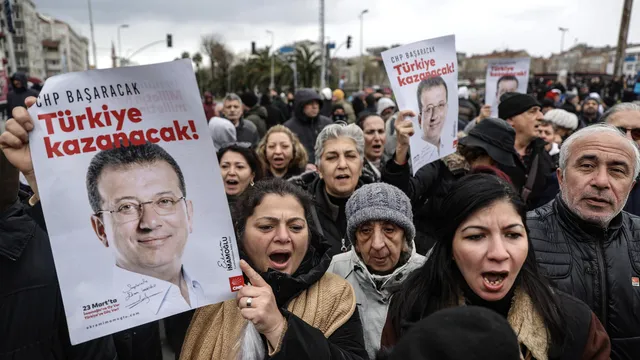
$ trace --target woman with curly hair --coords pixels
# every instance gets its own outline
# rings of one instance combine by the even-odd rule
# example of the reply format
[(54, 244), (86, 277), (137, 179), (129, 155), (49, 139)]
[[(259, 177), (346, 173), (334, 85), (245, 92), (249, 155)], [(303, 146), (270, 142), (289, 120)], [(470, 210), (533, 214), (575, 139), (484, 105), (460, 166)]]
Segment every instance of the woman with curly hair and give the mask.
[(300, 174), (304, 171), (308, 160), (308, 156), (305, 149), (300, 142), (297, 136), (287, 128), (281, 125), (271, 127), (257, 147), (257, 153), (266, 170), (266, 177), (271, 177), (287, 179)]

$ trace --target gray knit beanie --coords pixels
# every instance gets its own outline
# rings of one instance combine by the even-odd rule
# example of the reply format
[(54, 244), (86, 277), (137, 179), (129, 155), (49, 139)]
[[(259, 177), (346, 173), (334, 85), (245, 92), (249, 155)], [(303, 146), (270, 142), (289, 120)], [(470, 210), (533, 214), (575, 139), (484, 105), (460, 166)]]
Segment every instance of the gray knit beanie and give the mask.
[(347, 234), (351, 243), (355, 245), (355, 233), (358, 227), (363, 223), (369, 221), (389, 221), (403, 228), (405, 232), (405, 238), (410, 245), (413, 242), (416, 231), (413, 222), (413, 216), (411, 204), (409, 199), (401, 190), (394, 186), (383, 183), (375, 183), (363, 186), (354, 192), (346, 204), (347, 230)]

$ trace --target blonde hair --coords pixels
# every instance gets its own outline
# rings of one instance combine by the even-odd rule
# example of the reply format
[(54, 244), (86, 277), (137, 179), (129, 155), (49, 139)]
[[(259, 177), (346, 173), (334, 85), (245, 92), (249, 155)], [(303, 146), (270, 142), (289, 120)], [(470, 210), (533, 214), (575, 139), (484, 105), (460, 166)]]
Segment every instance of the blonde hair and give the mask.
[(269, 136), (275, 133), (283, 133), (287, 135), (292, 143), (293, 153), (293, 158), (289, 164), (288, 169), (295, 168), (304, 169), (308, 161), (308, 155), (296, 134), (286, 127), (282, 125), (275, 125), (269, 129), (258, 145), (257, 152), (259, 159), (263, 164), (265, 169), (270, 169), (270, 166), (266, 157), (266, 153), (267, 143)]

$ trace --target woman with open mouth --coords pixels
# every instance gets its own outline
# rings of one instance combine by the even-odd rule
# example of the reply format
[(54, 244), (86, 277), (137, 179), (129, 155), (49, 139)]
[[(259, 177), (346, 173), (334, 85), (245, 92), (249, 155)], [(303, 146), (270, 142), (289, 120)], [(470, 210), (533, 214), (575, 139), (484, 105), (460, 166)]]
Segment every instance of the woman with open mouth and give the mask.
[(377, 182), (381, 180), (381, 172), (387, 159), (384, 153), (386, 141), (385, 123), (383, 119), (375, 113), (365, 113), (359, 117), (357, 124), (363, 130), (365, 141), (365, 161), (363, 170), (371, 175)]
[(349, 283), (338, 275), (326, 272), (331, 259), (327, 251), (330, 247), (312, 228), (311, 199), (304, 191), (281, 179), (271, 179), (262, 181), (246, 191), (235, 210), (234, 222), (241, 258), (240, 267), (245, 275), (245, 284), (250, 283), (239, 290), (235, 299), (197, 309), (182, 348), (181, 360), (237, 359), (244, 360), (267, 359), (329, 359), (360, 360), (367, 359), (359, 313), (356, 304), (355, 292)]
[(308, 160), (308, 156), (305, 149), (300, 142), (298, 137), (289, 129), (282, 125), (277, 125), (270, 128), (259, 144), (257, 150), (258, 156), (266, 170), (266, 177), (270, 178), (274, 177), (278, 178), (287, 179), (299, 175), (304, 172)]
[(345, 213), (346, 203), (357, 188), (365, 184), (375, 182), (373, 178), (363, 173), (365, 140), (362, 130), (356, 125), (331, 124), (325, 127), (317, 137), (315, 148), (315, 156), (318, 172), (306, 173), (288, 180), (308, 191), (312, 195), (315, 205), (315, 219), (322, 236), (326, 237), (332, 247), (330, 251), (331, 255), (347, 252), (352, 245), (346, 235), (347, 221)]
[(229, 205), (232, 209), (237, 199), (245, 190), (263, 177), (263, 168), (255, 152), (251, 147), (251, 143), (239, 142), (228, 144), (220, 149), (217, 153), (219, 163), (224, 187)]
[(440, 238), (424, 265), (413, 273), (404, 283), (402, 289), (392, 298), (382, 337), (382, 346), (389, 349), (407, 332), (411, 325), (441, 309), (457, 306), (473, 305), (489, 308), (505, 317), (517, 336), (523, 359), (610, 359), (610, 340), (600, 321), (586, 304), (551, 287), (548, 281), (540, 274), (526, 226), (526, 206), (512, 186), (495, 175), (479, 174), (464, 177), (455, 184), (443, 202), (439, 217), (441, 226), (439, 230)]

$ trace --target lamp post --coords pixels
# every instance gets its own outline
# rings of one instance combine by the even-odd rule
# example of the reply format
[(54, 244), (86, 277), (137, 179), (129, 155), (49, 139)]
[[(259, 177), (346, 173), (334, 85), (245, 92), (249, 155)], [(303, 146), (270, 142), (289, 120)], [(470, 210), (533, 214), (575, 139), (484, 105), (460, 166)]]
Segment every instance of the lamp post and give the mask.
[(557, 29), (562, 33), (561, 38), (561, 49), (560, 53), (562, 53), (564, 50), (564, 39), (566, 32), (570, 29), (566, 28), (560, 27)]
[(271, 59), (270, 80), (270, 89), (274, 89), (275, 88), (274, 77), (274, 64), (275, 52), (273, 52), (274, 42), (274, 35), (273, 31), (269, 30), (266, 30), (267, 33), (271, 35), (271, 45), (269, 53)]
[(118, 51), (119, 65), (120, 67), (122, 63), (122, 59), (121, 40), (121, 34), (120, 30), (124, 28), (128, 28), (130, 26), (127, 24), (123, 24), (119, 26), (117, 30), (118, 40)]
[(91, 0), (88, 0), (88, 9), (89, 11), (90, 29), (91, 34), (92, 50), (94, 62), (94, 66), (96, 70), (97, 68), (97, 53), (95, 40), (94, 29), (92, 10), (92, 4)]
[(363, 25), (363, 18), (364, 14), (368, 13), (368, 9), (366, 9), (361, 12), (359, 16), (360, 18), (360, 63), (359, 86), (359, 90), (362, 90), (364, 85), (364, 58)]

